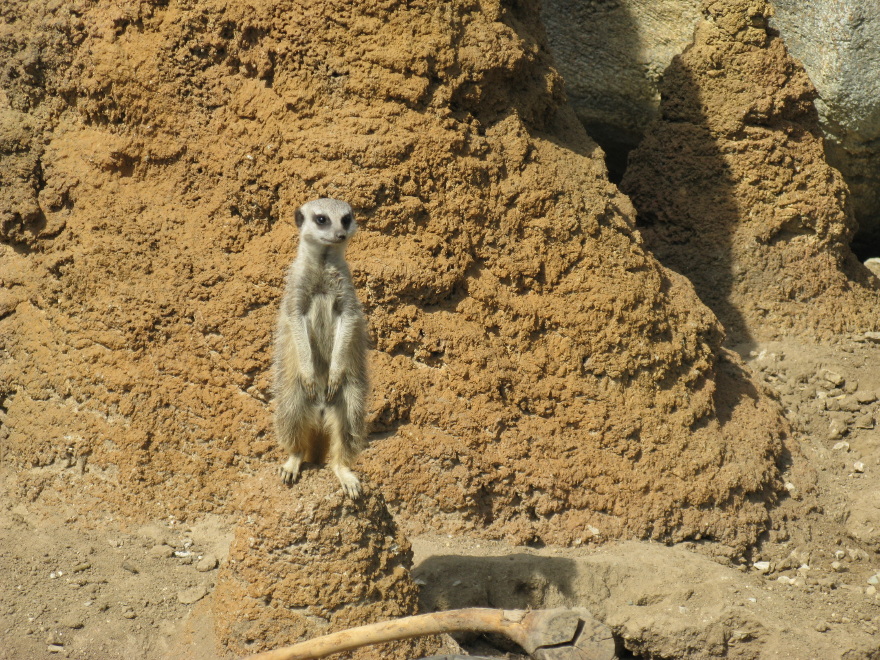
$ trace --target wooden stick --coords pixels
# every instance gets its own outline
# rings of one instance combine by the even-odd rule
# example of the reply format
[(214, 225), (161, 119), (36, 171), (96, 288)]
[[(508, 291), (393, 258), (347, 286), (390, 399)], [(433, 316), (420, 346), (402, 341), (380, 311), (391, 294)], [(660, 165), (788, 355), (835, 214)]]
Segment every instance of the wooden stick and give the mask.
[(520, 631), (520, 624), (528, 612), (519, 610), (502, 610), (483, 608), (467, 608), (419, 615), (357, 627), (327, 635), (286, 647), (252, 655), (246, 660), (310, 660), (374, 644), (434, 634), (465, 631), (502, 633), (516, 640)]

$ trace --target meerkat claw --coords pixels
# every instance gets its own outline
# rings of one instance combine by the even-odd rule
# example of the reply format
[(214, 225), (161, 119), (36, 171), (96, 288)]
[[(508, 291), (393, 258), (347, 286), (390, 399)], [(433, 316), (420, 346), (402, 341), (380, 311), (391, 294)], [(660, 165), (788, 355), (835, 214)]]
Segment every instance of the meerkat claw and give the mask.
[(290, 486), (297, 480), (299, 472), (301, 460), (294, 457), (290, 457), (279, 469), (279, 473), (284, 484)]
[(355, 474), (348, 468), (342, 466), (338, 466), (333, 469), (342, 486), (343, 492), (352, 499), (358, 499), (362, 492), (362, 488), (359, 480)]
[(318, 387), (316, 381), (313, 379), (309, 379), (303, 378), (302, 384), (304, 390), (306, 394), (310, 400), (314, 400), (317, 396)]

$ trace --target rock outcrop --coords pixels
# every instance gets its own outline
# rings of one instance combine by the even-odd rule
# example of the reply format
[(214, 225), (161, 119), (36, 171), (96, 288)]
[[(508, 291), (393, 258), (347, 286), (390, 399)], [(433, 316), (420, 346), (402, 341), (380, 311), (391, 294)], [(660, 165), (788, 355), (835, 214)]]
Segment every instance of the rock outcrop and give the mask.
[[(621, 175), (626, 166), (626, 154), (640, 142), (649, 124), (659, 116), (661, 80), (674, 55), (681, 54), (691, 42), (696, 24), (704, 17), (701, 0), (621, 0), (614, 2), (591, 2), (580, 0), (545, 0), (542, 13), (547, 28), (548, 42), (579, 118), (608, 153), (609, 167)], [(763, 10), (793, 56), (803, 65), (817, 91), (816, 103), (821, 133), (825, 140), (825, 154), (830, 164), (841, 171), (849, 189), (859, 230), (854, 240), (863, 258), (880, 255), (880, 153), (877, 146), (880, 124), (880, 16), (871, 0), (847, 0), (836, 2), (804, 2), (797, 0), (775, 0)], [(759, 5), (742, 1), (737, 8), (744, 18)]]
[(663, 80), (662, 116), (650, 127), (642, 144), (630, 154), (630, 165), (620, 186), (637, 207), (645, 242), (663, 263), (691, 279), (701, 297), (738, 339), (765, 338), (802, 331), (815, 335), (873, 330), (880, 324), (880, 288), (876, 279), (856, 259), (848, 247), (856, 227), (843, 178), (826, 161), (814, 106), (815, 90), (800, 65), (789, 56), (782, 41), (766, 28), (770, 5), (732, 0), (705, 3), (707, 19), (699, 23), (692, 45), (670, 65)]

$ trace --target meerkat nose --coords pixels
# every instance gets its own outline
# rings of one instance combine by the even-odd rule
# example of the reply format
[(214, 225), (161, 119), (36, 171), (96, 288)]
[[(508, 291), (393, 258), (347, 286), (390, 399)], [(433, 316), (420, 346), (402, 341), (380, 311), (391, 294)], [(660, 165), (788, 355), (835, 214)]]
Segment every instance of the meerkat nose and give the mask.
[(338, 240), (342, 240), (346, 238), (347, 234), (346, 232), (338, 232), (336, 233), (336, 237)]

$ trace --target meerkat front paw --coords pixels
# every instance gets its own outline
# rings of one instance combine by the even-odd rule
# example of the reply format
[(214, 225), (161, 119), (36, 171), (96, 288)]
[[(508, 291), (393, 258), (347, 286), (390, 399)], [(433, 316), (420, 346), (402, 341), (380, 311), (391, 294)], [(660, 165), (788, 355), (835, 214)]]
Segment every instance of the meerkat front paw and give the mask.
[(343, 377), (341, 373), (336, 374), (332, 373), (329, 375), (326, 393), (326, 401), (329, 403), (334, 400), (340, 389)]
[(312, 400), (316, 399), (318, 391), (318, 385), (314, 375), (301, 374), (300, 379), (303, 389), (308, 397)]
[(279, 472), (283, 483), (286, 485), (292, 485), (297, 480), (302, 458), (291, 456), (280, 468)]
[(356, 499), (360, 496), (362, 489), (359, 479), (351, 470), (343, 466), (335, 466), (333, 470), (340, 482), (344, 493), (352, 499)]

